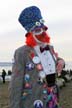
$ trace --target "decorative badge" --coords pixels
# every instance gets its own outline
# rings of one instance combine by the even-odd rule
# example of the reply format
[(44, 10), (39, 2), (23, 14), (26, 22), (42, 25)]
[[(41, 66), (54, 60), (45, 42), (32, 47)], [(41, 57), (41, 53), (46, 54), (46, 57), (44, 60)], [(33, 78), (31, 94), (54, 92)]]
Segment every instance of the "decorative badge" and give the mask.
[(25, 100), (28, 94), (25, 92), (24, 92), (22, 96), (22, 100)]
[(26, 82), (30, 81), (30, 75), (29, 74), (25, 74), (25, 77), (24, 78)]
[(31, 62), (30, 62), (26, 64), (26, 69), (30, 71), (34, 68), (34, 64)]
[(43, 94), (47, 94), (47, 90), (43, 90)]
[(40, 76), (43, 80), (44, 79), (46, 75), (45, 75), (44, 71), (40, 71), (39, 74), (39, 78)]
[(25, 85), (25, 89), (31, 89), (32, 88), (31, 84), (27, 83)]
[(34, 108), (43, 108), (43, 102), (40, 100), (35, 100), (34, 103)]
[(31, 52), (30, 56), (32, 59), (35, 55), (34, 52)]
[(41, 63), (40, 62), (40, 58), (38, 56), (34, 56), (36, 57), (32, 57), (34, 58), (32, 59), (35, 64)]

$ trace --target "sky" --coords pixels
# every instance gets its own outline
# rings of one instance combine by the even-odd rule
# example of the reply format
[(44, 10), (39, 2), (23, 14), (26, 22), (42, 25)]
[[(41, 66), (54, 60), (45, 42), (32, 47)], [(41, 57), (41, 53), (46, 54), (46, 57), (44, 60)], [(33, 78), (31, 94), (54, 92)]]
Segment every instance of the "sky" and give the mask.
[(40, 8), (43, 18), (45, 21), (45, 23), (48, 27), (48, 31), (47, 31), (51, 38), (51, 44), (53, 44), (55, 51), (58, 52), (59, 56), (65, 59), (65, 61), (72, 61), (72, 0), (0, 0), (0, 62), (8, 61), (6, 62), (12, 61), (15, 50), (19, 47), (25, 44), (25, 35), (26, 31), (25, 30), (20, 24), (18, 21), (18, 18), (22, 10), (27, 7), (30, 6), (34, 5)]

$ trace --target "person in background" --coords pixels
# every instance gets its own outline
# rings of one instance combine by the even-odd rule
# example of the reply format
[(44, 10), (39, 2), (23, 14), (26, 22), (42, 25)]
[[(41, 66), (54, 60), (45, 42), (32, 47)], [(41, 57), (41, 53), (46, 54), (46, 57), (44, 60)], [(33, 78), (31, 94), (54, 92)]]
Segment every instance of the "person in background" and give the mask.
[[(61, 58), (59, 63), (59, 59), (57, 63), (58, 56), (56, 52), (55, 53), (54, 48), (50, 43), (50, 37), (48, 33), (47, 32), (48, 28), (44, 23), (43, 17), (42, 17), (40, 9), (36, 6), (32, 6), (25, 8), (21, 13), (18, 20), (19, 20), (20, 24), (24, 27), (27, 32), (25, 36), (26, 38), (26, 45), (23, 46), (17, 49), (16, 50), (14, 56), (14, 61), (12, 71), (12, 76), (11, 81), (9, 87), (9, 108), (59, 108), (59, 95), (58, 88), (56, 84), (56, 72), (58, 71), (58, 67), (60, 67), (61, 71), (64, 65), (64, 60), (62, 59)], [(60, 75), (60, 70), (59, 73)], [(59, 64), (60, 62), (60, 66)]]
[(5, 84), (5, 80), (6, 72), (3, 68), (2, 73), (3, 84), (4, 82)]

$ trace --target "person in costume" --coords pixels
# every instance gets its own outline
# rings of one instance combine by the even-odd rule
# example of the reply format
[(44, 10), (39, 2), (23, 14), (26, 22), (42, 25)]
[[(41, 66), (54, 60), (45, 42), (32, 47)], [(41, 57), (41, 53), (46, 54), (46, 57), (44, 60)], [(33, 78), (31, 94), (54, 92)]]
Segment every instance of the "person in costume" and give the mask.
[[(58, 108), (59, 99), (59, 95), (58, 88), (56, 84), (56, 74), (58, 70), (60, 75), (60, 73), (64, 65), (64, 60), (62, 59), (58, 59), (58, 57), (57, 52), (56, 54), (52, 45), (50, 45), (50, 37), (47, 32), (48, 27), (44, 25), (44, 21), (39, 8), (35, 6), (31, 6), (26, 8), (21, 12), (21, 13), (18, 20), (19, 20), (20, 24), (24, 27), (27, 32), (25, 36), (26, 38), (26, 45), (23, 46), (17, 49), (16, 50), (14, 56), (14, 61), (12, 71), (12, 76), (9, 88), (9, 108)], [(58, 69), (59, 66), (59, 71)]]

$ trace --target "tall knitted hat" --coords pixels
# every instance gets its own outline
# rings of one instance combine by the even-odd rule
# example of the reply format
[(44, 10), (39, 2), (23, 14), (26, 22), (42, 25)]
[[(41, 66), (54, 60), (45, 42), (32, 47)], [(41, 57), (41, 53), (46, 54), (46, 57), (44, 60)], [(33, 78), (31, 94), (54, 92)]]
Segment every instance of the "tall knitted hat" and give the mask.
[(18, 20), (19, 20), (19, 21), (24, 28), (28, 31), (30, 31), (33, 27), (38, 26), (44, 26), (42, 19), (41, 12), (39, 8), (35, 6), (32, 6), (25, 8), (21, 13)]

